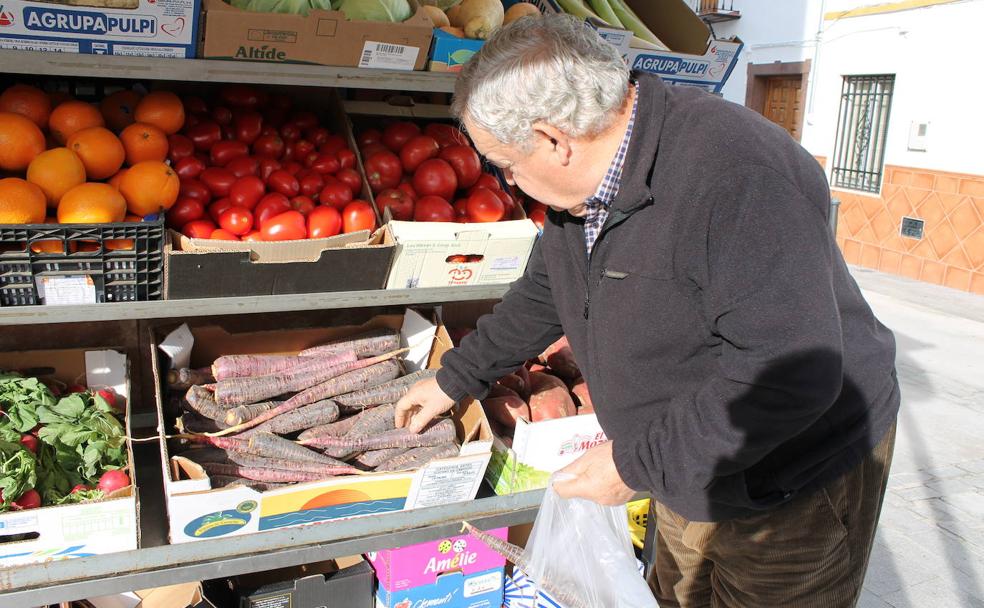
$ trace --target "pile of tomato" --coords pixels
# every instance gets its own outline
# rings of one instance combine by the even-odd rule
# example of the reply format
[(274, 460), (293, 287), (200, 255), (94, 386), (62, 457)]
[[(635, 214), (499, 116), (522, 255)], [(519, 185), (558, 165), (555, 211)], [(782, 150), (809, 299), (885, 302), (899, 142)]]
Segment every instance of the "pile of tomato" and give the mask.
[(359, 132), (356, 139), (363, 159), (367, 179), (381, 214), (388, 208), (394, 220), (409, 221), (470, 222), (491, 222), (512, 219), (517, 201), (502, 186), (495, 176), (483, 170), (479, 156), (463, 132), (451, 125), (434, 121), (422, 127), (410, 121), (396, 121), (382, 129), (368, 128)]
[(171, 137), (169, 157), (181, 183), (179, 199), (166, 215), (168, 225), (190, 237), (219, 240), (274, 241), (329, 237), (344, 232), (376, 229), (376, 213), (371, 203), (357, 198), (363, 186), (355, 155), (343, 136), (324, 127), (315, 113), (293, 108), (291, 98), (244, 85), (224, 86), (217, 99), (207, 101), (197, 96), (182, 99), (187, 115), (182, 133)]

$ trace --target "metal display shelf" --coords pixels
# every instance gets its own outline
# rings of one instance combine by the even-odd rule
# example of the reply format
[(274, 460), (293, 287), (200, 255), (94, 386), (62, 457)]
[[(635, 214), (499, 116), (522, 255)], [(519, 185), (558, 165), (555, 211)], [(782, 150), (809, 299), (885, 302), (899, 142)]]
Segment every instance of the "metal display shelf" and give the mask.
[(501, 298), (508, 288), (508, 284), (495, 285), (360, 291), (261, 296), (228, 297), (119, 303), (106, 303), (66, 306), (34, 306), (0, 307), (0, 325), (27, 325), (57, 323), (110, 321), (125, 319), (150, 319), (295, 311), (408, 305), (463, 301), (492, 300)]
[(429, 541), (460, 533), (461, 522), (467, 520), (483, 530), (532, 522), (543, 496), (543, 489), (506, 496), (495, 496), (462, 503), (391, 513), (336, 522), (284, 529), (227, 538), (153, 547), (124, 552), (16, 567), (0, 570), (0, 608), (21, 608), (180, 583), (218, 578), (321, 561), (332, 558)]
[(453, 92), (456, 75), (452, 73), (386, 70), (282, 63), (245, 62), (224, 60), (183, 59), (100, 55), (10, 50), (0, 50), (0, 73), (16, 74), (198, 82), (217, 82), (373, 89), (436, 92)]

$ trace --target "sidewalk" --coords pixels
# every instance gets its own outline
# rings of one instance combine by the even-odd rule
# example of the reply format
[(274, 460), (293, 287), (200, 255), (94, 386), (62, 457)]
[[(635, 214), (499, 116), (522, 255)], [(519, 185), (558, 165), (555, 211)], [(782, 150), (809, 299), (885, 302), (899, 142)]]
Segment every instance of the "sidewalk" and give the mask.
[(894, 461), (883, 513), (859, 608), (984, 608), (984, 297), (858, 268), (851, 270), (879, 319), (895, 332), (898, 347), (897, 365), (903, 396)]

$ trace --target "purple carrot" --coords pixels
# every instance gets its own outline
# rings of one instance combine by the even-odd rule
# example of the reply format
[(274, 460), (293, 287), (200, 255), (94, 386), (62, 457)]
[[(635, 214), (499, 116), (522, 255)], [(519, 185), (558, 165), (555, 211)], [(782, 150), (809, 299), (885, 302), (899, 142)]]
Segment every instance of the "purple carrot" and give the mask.
[(374, 436), (354, 437), (347, 435), (343, 437), (320, 437), (304, 441), (301, 445), (306, 445), (325, 449), (327, 454), (340, 453), (346, 454), (387, 448), (404, 447), (412, 448), (439, 445), (455, 440), (456, 430), (454, 424), (450, 419), (443, 419), (418, 434), (413, 432), (406, 428), (394, 429)]
[(280, 435), (285, 435), (309, 428), (334, 422), (339, 417), (339, 408), (333, 400), (326, 399), (302, 407), (274, 418), (260, 425), (246, 431), (241, 435), (245, 436), (264, 431)]
[(185, 412), (176, 419), (176, 426), (181, 433), (205, 433), (221, 431), (229, 426), (220, 421), (210, 419), (193, 412)]
[(249, 442), (245, 439), (234, 437), (224, 437), (201, 434), (184, 434), (173, 437), (179, 439), (185, 439), (195, 443), (205, 444), (219, 449), (234, 451), (247, 451), (249, 448)]
[(274, 374), (280, 374), (300, 368), (305, 368), (313, 365), (317, 366), (320, 359), (336, 360), (340, 356), (347, 358), (350, 353), (353, 361), (356, 357), (355, 352), (350, 350), (341, 349), (336, 352), (325, 355), (302, 357), (295, 355), (228, 355), (220, 357), (214, 361), (211, 369), (216, 380), (224, 380), (236, 378), (264, 376)]
[(335, 476), (336, 475), (363, 474), (361, 470), (351, 465), (341, 461), (313, 462), (292, 460), (288, 462), (281, 459), (268, 458), (251, 454), (232, 451), (226, 453), (226, 462), (249, 467), (294, 470), (304, 472)]
[(358, 419), (353, 425), (351, 429), (346, 433), (345, 437), (349, 439), (358, 438), (363, 438), (380, 434), (395, 429), (395, 404), (389, 404), (365, 411), (357, 417)]
[(354, 337), (335, 341), (301, 351), (298, 355), (304, 357), (331, 354), (348, 349), (354, 350), (357, 355), (361, 357), (376, 356), (400, 348), (400, 334), (390, 328), (370, 331)]
[(185, 395), (184, 403), (190, 410), (207, 418), (214, 420), (225, 420), (225, 408), (220, 407), (214, 399), (212, 394), (202, 387), (197, 385), (193, 385), (188, 390)]
[(226, 476), (234, 476), (264, 482), (283, 483), (320, 481), (331, 478), (333, 476), (323, 474), (284, 469), (273, 469), (243, 466), (229, 463), (206, 463), (200, 466), (208, 473)]
[(338, 396), (335, 400), (339, 405), (357, 409), (378, 405), (396, 402), (407, 393), (415, 383), (436, 376), (436, 370), (421, 370), (385, 383), (375, 387)]
[(237, 425), (252, 419), (271, 409), (280, 405), (284, 401), (267, 401), (264, 402), (233, 407), (227, 410), (224, 420), (225, 425), (224, 428)]
[(357, 361), (354, 353), (348, 351), (334, 355), (314, 358), (311, 363), (301, 364), (288, 371), (274, 373), (266, 375), (235, 378), (220, 381), (216, 384), (215, 397), (217, 403), (228, 406), (255, 403), (288, 393), (300, 391), (323, 382), (353, 368), (347, 367)]
[(192, 369), (190, 368), (180, 368), (168, 370), (166, 382), (169, 390), (180, 391), (186, 390), (193, 385), (201, 385), (216, 382), (209, 368)]
[(247, 449), (235, 450), (269, 458), (284, 461), (284, 468), (290, 468), (290, 463), (298, 461), (317, 462), (333, 466), (339, 464), (336, 459), (314, 451), (271, 433), (261, 432), (249, 437)]
[(353, 458), (351, 461), (354, 465), (364, 470), (370, 470), (374, 469), (385, 462), (408, 451), (410, 448), (400, 447), (389, 448), (367, 451)]
[(225, 487), (240, 485), (248, 487), (254, 490), (262, 492), (289, 486), (289, 483), (262, 482), (236, 476), (220, 475), (217, 474), (208, 476), (213, 489), (217, 489)]
[(251, 420), (220, 432), (220, 435), (233, 434), (259, 425), (275, 417), (304, 405), (385, 382), (399, 374), (400, 364), (389, 360), (406, 350), (402, 349), (379, 356), (344, 364), (338, 367), (351, 366), (347, 372), (332, 378), (319, 385), (314, 386), (295, 395), (279, 406), (270, 410)]
[(460, 452), (459, 446), (453, 442), (449, 442), (440, 445), (419, 447), (411, 449), (401, 454), (396, 455), (376, 466), (375, 471), (380, 472), (393, 472), (417, 469), (435, 460), (457, 456)]
[(346, 434), (358, 420), (358, 415), (345, 418), (329, 424), (320, 425), (309, 429), (301, 433), (297, 438), (301, 440), (308, 439), (317, 436), (341, 436)]

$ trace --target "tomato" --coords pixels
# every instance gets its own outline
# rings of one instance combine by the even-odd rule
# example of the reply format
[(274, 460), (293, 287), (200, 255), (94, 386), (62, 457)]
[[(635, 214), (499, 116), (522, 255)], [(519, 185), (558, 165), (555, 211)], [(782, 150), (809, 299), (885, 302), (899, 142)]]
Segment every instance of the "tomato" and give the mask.
[(312, 151), (306, 155), (302, 160), (301, 158), (301, 163), (307, 168), (311, 168), (314, 163), (319, 159), (320, 155), (317, 151)]
[(319, 200), (322, 204), (334, 207), (341, 210), (354, 199), (354, 195), (351, 189), (345, 183), (336, 180), (325, 185), (319, 196)]
[(203, 218), (205, 213), (205, 205), (200, 199), (187, 198), (179, 198), (176, 202), (165, 214), (167, 225), (171, 227), (179, 230), (189, 222)]
[(443, 148), (440, 152), (440, 158), (448, 162), (455, 172), (458, 182), (459, 188), (469, 188), (477, 182), (481, 174), (481, 162), (477, 152), (469, 146), (463, 145), (454, 145)]
[(215, 201), (209, 205), (207, 211), (212, 220), (215, 224), (219, 224), (219, 219), (224, 212), (234, 206), (229, 198), (225, 197)]
[(504, 206), (504, 215), (503, 219), (508, 219), (512, 217), (515, 211), (516, 203), (511, 194), (501, 190), (491, 190), (500, 199)]
[(362, 200), (354, 200), (347, 205), (341, 212), (343, 225), (343, 232), (348, 233), (364, 230), (373, 231), (376, 227), (376, 216), (373, 208), (370, 203)]
[(259, 136), (253, 143), (253, 152), (258, 156), (274, 158), (280, 158), (284, 154), (286, 146), (286, 142), (281, 138), (279, 134), (274, 133)]
[(211, 190), (203, 183), (197, 179), (181, 179), (180, 183), (179, 198), (193, 198), (202, 202), (206, 206), (212, 198)]
[(384, 151), (389, 152), (388, 148), (382, 144), (377, 142), (368, 145), (360, 148), (360, 152), (363, 158), (366, 159), (378, 152), (382, 152)]
[(466, 208), (469, 221), (478, 223), (493, 222), (497, 222), (503, 218), (505, 211), (505, 207), (500, 199), (495, 192), (485, 188), (478, 188), (468, 197)]
[(259, 158), (258, 176), (265, 181), (266, 181), (273, 172), (282, 168), (281, 164), (278, 160), (271, 158)]
[(230, 125), (233, 119), (231, 110), (229, 108), (222, 106), (217, 106), (212, 108), (210, 115), (214, 121), (220, 125)]
[[(319, 144), (315, 142), (319, 147), (319, 152), (326, 154), (336, 154), (342, 150), (347, 149), (348, 145), (345, 139), (340, 135), (334, 134), (330, 134), (324, 141)], [(313, 142), (313, 138), (309, 137)]]
[(312, 169), (322, 174), (336, 174), (342, 167), (339, 158), (335, 153), (320, 153), (315, 160), (310, 166)]
[(237, 179), (232, 185), (229, 192), (229, 197), (233, 205), (250, 210), (254, 209), (265, 193), (265, 184), (260, 178), (254, 175), (247, 175)]
[(234, 241), (238, 241), (241, 239), (237, 235), (225, 229), (219, 228), (212, 232), (209, 238), (211, 240)]
[(179, 134), (172, 134), (168, 136), (168, 158), (172, 164), (183, 158), (193, 156), (195, 149), (194, 143), (186, 136)]
[(221, 129), (218, 123), (209, 120), (201, 122), (185, 129), (184, 133), (193, 143), (197, 150), (206, 152), (210, 150), (212, 146), (221, 141), (222, 137)]
[(260, 136), (275, 135), (279, 137), (279, 133), (278, 128), (268, 124), (266, 119), (264, 119), (264, 125), (261, 130)]
[(304, 138), (307, 140), (312, 142), (316, 147), (320, 147), (326, 144), (326, 142), (333, 136), (328, 130), (323, 127), (316, 127), (307, 129), (304, 133)]
[(230, 106), (241, 108), (256, 108), (260, 103), (260, 93), (255, 89), (247, 85), (239, 84), (230, 84), (223, 87), (220, 93), (223, 102)]
[(253, 211), (254, 215), (254, 225), (258, 226), (262, 228), (267, 219), (293, 209), (287, 197), (279, 193), (271, 193), (264, 196), (257, 205)]
[(399, 184), (397, 188), (401, 190), (407, 194), (411, 199), (415, 201), (418, 199), (418, 195), (410, 182), (404, 181)]
[(215, 224), (212, 221), (205, 219), (195, 220), (188, 223), (182, 228), (182, 233), (190, 238), (201, 239), (208, 239), (216, 228)]
[(206, 115), (198, 114), (194, 114), (188, 113), (186, 115), (184, 123), (182, 128), (182, 132), (187, 132), (188, 129), (197, 125), (206, 120), (210, 120)]
[(299, 193), (300, 187), (298, 180), (290, 170), (280, 169), (271, 173), (266, 180), (267, 186), (273, 191), (281, 193), (288, 197), (296, 196)]
[(325, 186), (325, 180), (318, 172), (311, 171), (298, 180), (300, 188), (300, 193), (305, 196), (316, 197)]
[(426, 135), (419, 135), (412, 138), (406, 142), (400, 151), (399, 155), (405, 172), (410, 173), (414, 172), (420, 164), (426, 160), (437, 157), (440, 151), (438, 144), (434, 139)]
[(369, 156), (365, 162), (366, 177), (371, 188), (374, 193), (397, 186), (403, 174), (400, 158), (394, 153), (387, 151), (380, 151)]
[(302, 135), (302, 131), (299, 126), (292, 122), (288, 122), (280, 127), (280, 134), (285, 142), (291, 142), (299, 140)]
[(259, 168), (259, 161), (253, 157), (246, 156), (236, 158), (229, 162), (225, 168), (234, 174), (235, 176), (240, 178), (249, 175), (257, 175)]
[(368, 129), (359, 134), (356, 139), (357, 145), (361, 148), (374, 143), (382, 143), (382, 133), (377, 129)]
[(295, 240), (307, 238), (306, 218), (303, 214), (295, 210), (290, 210), (269, 218), (261, 225), (261, 233), (264, 241), (272, 241)]
[(218, 197), (224, 197), (229, 195), (232, 185), (237, 179), (235, 175), (230, 171), (221, 167), (209, 167), (202, 172), (199, 179), (208, 187), (213, 196)]
[(467, 206), (468, 198), (464, 199), (460, 199), (454, 202), (453, 206), (456, 216), (456, 222), (465, 223), (469, 222), (467, 210)]
[(339, 161), (341, 168), (353, 169), (356, 164), (356, 157), (354, 152), (347, 148), (345, 148), (338, 151), (336, 155)]
[(385, 217), (385, 209), (389, 209), (393, 219), (400, 221), (409, 221), (413, 219), (414, 211), (414, 201), (407, 193), (400, 189), (389, 189), (383, 191), (376, 196), (376, 202), (381, 214)]
[(546, 220), (546, 212), (545, 208), (537, 208), (532, 210), (527, 213), (527, 217), (542, 231), (544, 224)]
[(223, 167), (233, 159), (249, 155), (249, 148), (246, 143), (234, 140), (232, 141), (222, 141), (215, 144), (210, 150), (210, 160), (212, 165)]
[(254, 221), (252, 213), (247, 209), (241, 207), (233, 206), (223, 211), (219, 216), (218, 223), (220, 227), (238, 237), (247, 233), (252, 229)]
[(416, 201), (415, 206), (413, 220), (419, 221), (454, 222), (456, 217), (455, 211), (449, 203), (441, 197), (428, 195), (422, 197)]
[(184, 109), (187, 114), (207, 114), (209, 110), (207, 104), (201, 97), (191, 96), (186, 96), (182, 98), (182, 102)]
[(302, 161), (311, 153), (316, 151), (314, 144), (307, 140), (301, 140), (294, 142), (294, 149), (293, 160)]
[(306, 216), (317, 206), (314, 200), (308, 196), (300, 195), (290, 199), (291, 208), (300, 212)]
[(459, 129), (452, 125), (441, 123), (430, 123), (424, 127), (424, 133), (435, 139), (442, 148), (454, 145), (469, 145), (468, 138)]
[(399, 153), (404, 145), (412, 138), (420, 134), (422, 130), (415, 124), (410, 122), (403, 121), (393, 123), (386, 127), (382, 135), (382, 143), (394, 153)]
[(362, 178), (354, 169), (341, 169), (335, 174), (335, 178), (349, 186), (353, 193), (358, 193), (362, 191)]
[(283, 169), (292, 175), (296, 176), (297, 172), (298, 173), (305, 168), (301, 163), (294, 161), (289, 161), (284, 164)]
[(415, 191), (421, 196), (435, 195), (447, 200), (452, 199), (458, 186), (457, 177), (454, 170), (448, 162), (440, 159), (430, 159), (423, 162), (414, 173), (412, 183)]
[(253, 230), (248, 233), (242, 236), (240, 240), (246, 242), (258, 242), (262, 241), (262, 233), (258, 230)]
[(285, 94), (273, 94), (270, 99), (270, 104), (272, 108), (285, 112), (287, 112), (291, 110), (293, 103), (291, 97)]
[(191, 179), (196, 178), (206, 169), (206, 164), (200, 159), (194, 156), (191, 156), (180, 159), (172, 164), (174, 170), (180, 179)]
[(307, 228), (309, 238), (326, 238), (340, 234), (342, 227), (342, 217), (340, 212), (335, 208), (321, 205), (312, 210), (307, 216)]
[(482, 187), (492, 190), (502, 190), (501, 182), (493, 175), (488, 173), (482, 173), (474, 184), (466, 191), (469, 196), (475, 189)]
[(291, 122), (295, 124), (302, 130), (309, 130), (318, 126), (319, 120), (317, 116), (314, 112), (304, 110), (300, 110), (293, 113), (290, 118)]
[(254, 110), (239, 110), (234, 113), (234, 120), (235, 138), (240, 141), (248, 145), (253, 143), (261, 134), (263, 118), (260, 113)]

